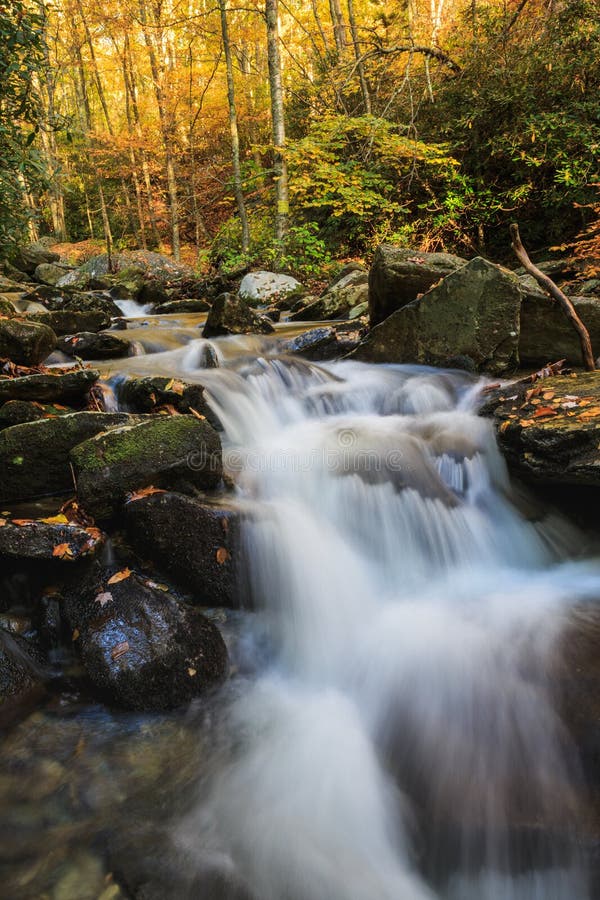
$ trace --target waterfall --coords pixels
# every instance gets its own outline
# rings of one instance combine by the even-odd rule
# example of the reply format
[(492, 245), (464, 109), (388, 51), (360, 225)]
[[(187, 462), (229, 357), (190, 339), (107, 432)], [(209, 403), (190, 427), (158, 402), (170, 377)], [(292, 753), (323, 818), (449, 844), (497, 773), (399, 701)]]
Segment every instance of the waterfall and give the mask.
[(225, 458), (245, 510), (244, 541), (250, 590), (271, 650), (257, 677), (241, 682), (226, 712), (229, 748), (205, 782), (194, 813), (179, 828), (179, 836), (208, 867), (218, 860), (234, 896), (271, 900), (580, 900), (588, 898), (587, 876), (572, 835), (581, 814), (581, 780), (576, 753), (558, 712), (552, 676), (564, 629), (575, 607), (597, 596), (600, 581), (595, 565), (576, 557), (582, 536), (550, 512), (540, 517), (514, 493), (489, 423), (476, 416), (477, 384), (467, 376), (412, 367), (374, 366), (345, 362), (324, 366), (274, 358), (261, 358), (226, 369), (201, 372), (213, 407), (224, 426)]

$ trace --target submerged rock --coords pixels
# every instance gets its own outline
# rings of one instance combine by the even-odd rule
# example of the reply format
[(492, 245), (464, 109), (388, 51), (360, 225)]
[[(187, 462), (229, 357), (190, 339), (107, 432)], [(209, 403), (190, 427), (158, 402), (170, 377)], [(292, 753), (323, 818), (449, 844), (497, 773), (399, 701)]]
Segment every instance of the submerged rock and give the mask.
[(471, 360), (475, 369), (499, 374), (515, 370), (518, 364), (518, 350), (521, 289), (518, 277), (511, 272), (477, 257), (445, 278), (421, 298), (395, 312), (379, 325), (372, 329), (367, 337), (352, 354), (353, 358), (371, 362), (415, 363), (438, 366), (451, 366), (458, 356)]
[(443, 278), (464, 266), (467, 260), (447, 253), (423, 253), (382, 243), (376, 250), (369, 276), (369, 295), (370, 321), (372, 326), (379, 324), (394, 312), (415, 300)]
[[(128, 708), (147, 710), (173, 708), (188, 702), (225, 678), (228, 670), (227, 650), (218, 629), (196, 609), (180, 604), (165, 587), (133, 572), (112, 584), (109, 572), (104, 572), (79, 600), (77, 621), (70, 620), (77, 629), (75, 643), (90, 680), (110, 700)], [(73, 600), (70, 605), (71, 618), (77, 605)]]
[(86, 411), (15, 425), (0, 432), (0, 469), (2, 476), (0, 483), (0, 504), (73, 490), (73, 476), (68, 455), (72, 448), (96, 434), (109, 428), (141, 421), (124, 413), (103, 413)]
[(265, 271), (258, 271), (246, 274), (240, 283), (239, 294), (240, 298), (252, 304), (263, 304), (272, 302), (284, 295), (295, 294), (303, 290), (302, 284), (291, 276)]
[(213, 304), (202, 333), (204, 337), (209, 338), (219, 336), (254, 333), (267, 334), (274, 332), (273, 326), (266, 317), (261, 316), (249, 307), (246, 302), (230, 293), (223, 293), (216, 298)]
[(42, 402), (48, 402), (79, 399), (86, 395), (99, 377), (99, 372), (88, 369), (80, 369), (69, 372), (54, 374), (50, 373), (36, 374), (13, 378), (0, 378), (0, 404), (10, 400), (34, 400)]
[(7, 358), (20, 365), (27, 366), (36, 366), (45, 360), (56, 347), (57, 340), (55, 332), (48, 325), (12, 318), (0, 320), (0, 358)]
[(191, 416), (155, 416), (140, 424), (111, 430), (85, 441), (73, 449), (70, 455), (77, 483), (78, 496), (85, 509), (96, 518), (109, 518), (123, 505), (129, 493), (150, 486), (187, 490), (216, 488), (222, 477), (221, 443), (217, 433), (208, 423)]
[(499, 444), (510, 466), (531, 482), (560, 485), (579, 485), (600, 486), (600, 372), (546, 378), (535, 384), (506, 385), (487, 398), (482, 413), (493, 416), (497, 428)]
[(71, 357), (78, 357), (85, 360), (96, 360), (118, 358), (127, 356), (131, 347), (131, 342), (108, 332), (95, 333), (91, 332), (81, 332), (77, 334), (67, 335), (59, 339), (57, 349)]
[(235, 608), (241, 605), (238, 589), (238, 575), (240, 559), (240, 519), (236, 510), (222, 505), (213, 505), (176, 493), (169, 492), (154, 494), (131, 501), (126, 505), (127, 529), (134, 546), (142, 556), (150, 558), (173, 578), (179, 586), (194, 591), (196, 601), (202, 605)]

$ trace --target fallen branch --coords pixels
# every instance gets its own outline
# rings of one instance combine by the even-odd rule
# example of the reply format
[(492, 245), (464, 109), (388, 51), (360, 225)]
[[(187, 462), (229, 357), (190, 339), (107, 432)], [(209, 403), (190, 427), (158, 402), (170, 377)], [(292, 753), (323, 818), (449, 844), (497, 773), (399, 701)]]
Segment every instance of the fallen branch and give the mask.
[(590, 338), (587, 328), (579, 317), (571, 301), (557, 286), (553, 281), (532, 263), (521, 241), (518, 225), (514, 223), (509, 227), (512, 241), (512, 248), (517, 258), (523, 267), (552, 298), (556, 300), (578, 334), (580, 341), (583, 360), (587, 371), (595, 371), (596, 368)]

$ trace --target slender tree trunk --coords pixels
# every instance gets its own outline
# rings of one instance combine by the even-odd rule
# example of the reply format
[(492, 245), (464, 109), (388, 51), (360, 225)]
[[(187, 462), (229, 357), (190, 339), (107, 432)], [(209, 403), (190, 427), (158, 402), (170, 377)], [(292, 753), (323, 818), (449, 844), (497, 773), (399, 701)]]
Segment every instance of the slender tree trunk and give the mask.
[(90, 238), (93, 240), (95, 236), (94, 228), (93, 224), (93, 220), (90, 207), (89, 196), (86, 189), (84, 192), (84, 196), (86, 215), (89, 230), (90, 234)]
[(278, 0), (266, 0), (265, 8), (266, 14), (268, 54), (269, 83), (272, 126), (272, 136), (274, 147), (274, 172), (276, 205), (275, 218), (275, 236), (278, 243), (283, 246), (287, 234), (289, 214), (289, 199), (287, 166), (285, 158), (285, 130), (284, 107), (281, 63), (279, 41)]
[(227, 89), (232, 160), (234, 193), (242, 230), (242, 252), (248, 252), (250, 245), (250, 240), (248, 219), (244, 200), (241, 169), (239, 136), (237, 118), (233, 64), (227, 17), (227, 0), (219, 0), (219, 4), (223, 45), (226, 63)]
[(149, 59), (155, 96), (158, 110), (159, 120), (165, 155), (165, 162), (171, 226), (172, 253), (176, 260), (180, 260), (179, 212), (176, 168), (172, 144), (173, 140), (173, 130), (167, 114), (163, 91), (162, 80), (153, 36), (149, 30), (145, 6), (143, 0), (140, 4), (141, 22)]
[(353, 0), (347, 0), (348, 13), (351, 33), (355, 57), (357, 62), (357, 68), (360, 83), (364, 109), (369, 116), (372, 110), (370, 94), (365, 74), (356, 21)]
[(333, 26), (334, 36), (337, 51), (340, 58), (344, 53), (347, 47), (347, 43), (346, 25), (344, 21), (340, 0), (329, 0), (331, 18)]

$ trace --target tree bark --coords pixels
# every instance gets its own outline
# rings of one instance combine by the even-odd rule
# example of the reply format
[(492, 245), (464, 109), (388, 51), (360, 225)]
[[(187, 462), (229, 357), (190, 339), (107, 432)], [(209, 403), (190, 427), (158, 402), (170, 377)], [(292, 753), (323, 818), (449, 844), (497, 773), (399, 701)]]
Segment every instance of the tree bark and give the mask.
[(371, 115), (371, 99), (363, 63), (354, 9), (354, 4), (353, 0), (347, 0), (348, 13), (351, 33), (353, 45), (359, 78), (365, 113)]
[(517, 258), (523, 267), (553, 299), (557, 301), (565, 315), (571, 322), (579, 337), (584, 364), (587, 371), (595, 371), (596, 367), (588, 330), (578, 315), (571, 301), (557, 286), (553, 281), (532, 263), (521, 241), (518, 224), (514, 223), (510, 225), (511, 242), (512, 248)]
[(248, 252), (250, 245), (250, 240), (248, 219), (244, 200), (240, 156), (240, 148), (235, 97), (235, 89), (232, 56), (227, 17), (227, 0), (219, 0), (219, 4), (223, 45), (226, 64), (227, 91), (233, 172), (233, 179), (234, 193), (242, 230), (242, 252)]
[(274, 147), (274, 171), (276, 207), (275, 214), (275, 236), (278, 243), (283, 246), (287, 234), (289, 214), (289, 199), (287, 166), (285, 158), (285, 125), (282, 77), (279, 40), (278, 0), (266, 0), (265, 6), (267, 29), (268, 59), (270, 99), (271, 104), (272, 136)]

